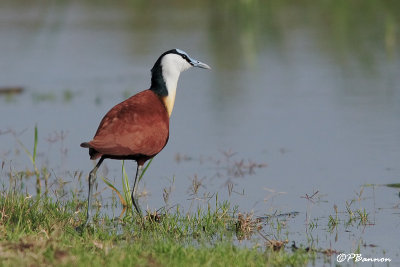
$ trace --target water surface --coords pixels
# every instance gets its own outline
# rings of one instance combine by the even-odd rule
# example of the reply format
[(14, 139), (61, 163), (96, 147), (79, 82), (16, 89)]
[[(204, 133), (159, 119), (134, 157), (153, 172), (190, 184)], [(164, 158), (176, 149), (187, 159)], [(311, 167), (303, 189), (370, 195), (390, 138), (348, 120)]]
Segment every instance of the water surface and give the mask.
[[(81, 186), (67, 171), (82, 170), (85, 176), (93, 165), (79, 143), (91, 139), (102, 117), (114, 105), (129, 96), (149, 87), (151, 67), (162, 52), (175, 47), (212, 66), (212, 71), (194, 69), (183, 73), (179, 82), (176, 103), (171, 119), (170, 139), (167, 147), (155, 158), (141, 186), (151, 195), (141, 200), (143, 205), (154, 210), (164, 205), (163, 189), (175, 181), (169, 204), (178, 204), (189, 210), (192, 204), (189, 187), (194, 176), (205, 181), (199, 193), (218, 193), (220, 199), (228, 199), (242, 211), (253, 212), (259, 216), (276, 212), (301, 212), (289, 224), (289, 239), (307, 244), (307, 218), (321, 218), (321, 227), (326, 228), (328, 217), (334, 213), (335, 204), (345, 217), (346, 201), (357, 200), (352, 207), (369, 212), (370, 224), (341, 230), (337, 241), (334, 233), (320, 232), (318, 246), (350, 253), (361, 245), (363, 253), (381, 257), (383, 249), (394, 261), (399, 259), (398, 238), (393, 233), (399, 233), (399, 193), (396, 189), (378, 186), (361, 186), (398, 183), (400, 176), (400, 63), (399, 58), (400, 6), (392, 2), (351, 2), (325, 1), (316, 5), (306, 1), (232, 2), (214, 1), (189, 3), (174, 0), (167, 7), (157, 1), (108, 3), (91, 1), (65, 1), (40, 5), (27, 1), (2, 1), (0, 5), (0, 87), (21, 86), (26, 89), (22, 95), (0, 97), (1, 133), (13, 130), (28, 148), (32, 148), (34, 124), (39, 128), (39, 163), (50, 167), (55, 175), (71, 181), (70, 186), (77, 189)], [(11, 134), (2, 134), (0, 154), (7, 167), (16, 170), (30, 168), (30, 162)], [(228, 170), (242, 159), (245, 166), (251, 163), (268, 165), (242, 177), (234, 177)], [(121, 162), (107, 160), (102, 172), (120, 186)], [(313, 204), (303, 197), (317, 192), (318, 201)], [(127, 172), (133, 176), (136, 166), (131, 162)], [(234, 183), (233, 192), (230, 196), (226, 181)], [(104, 199), (110, 198), (111, 191), (107, 189), (101, 193)], [(177, 155), (192, 159), (176, 161)], [(107, 187), (100, 180), (98, 191)], [(235, 153), (229, 160), (224, 153)], [(1, 174), (5, 180), (7, 171), (3, 170)]]

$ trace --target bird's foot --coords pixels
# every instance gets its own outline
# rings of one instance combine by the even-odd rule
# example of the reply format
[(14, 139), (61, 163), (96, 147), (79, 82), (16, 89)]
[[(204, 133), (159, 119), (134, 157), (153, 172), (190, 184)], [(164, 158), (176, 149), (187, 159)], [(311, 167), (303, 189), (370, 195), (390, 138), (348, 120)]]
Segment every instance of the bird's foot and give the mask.
[(149, 221), (153, 222), (160, 223), (165, 216), (167, 214), (158, 213), (158, 211), (156, 211), (152, 212), (148, 211), (146, 216), (145, 217), (146, 220)]
[(132, 202), (133, 206), (135, 209), (137, 213), (141, 219), (142, 221), (143, 219), (144, 218), (140, 207), (138, 203), (138, 198), (136, 197), (132, 197)]
[(78, 233), (82, 234), (85, 229), (89, 230), (94, 231), (96, 227), (93, 221), (91, 220), (87, 220), (86, 222), (76, 227), (75, 229)]

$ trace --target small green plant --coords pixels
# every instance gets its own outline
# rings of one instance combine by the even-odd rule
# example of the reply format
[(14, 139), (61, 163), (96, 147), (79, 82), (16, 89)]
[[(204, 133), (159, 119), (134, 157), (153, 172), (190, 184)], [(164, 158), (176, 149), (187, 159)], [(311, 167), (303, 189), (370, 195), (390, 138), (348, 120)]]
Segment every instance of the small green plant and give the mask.
[[(129, 182), (129, 178), (127, 174), (125, 169), (124, 160), (122, 162), (122, 188), (122, 193), (116, 188), (110, 180), (105, 177), (102, 177), (102, 179), (106, 184), (109, 187), (117, 194), (120, 200), (123, 209), (119, 217), (121, 218), (125, 214), (127, 209), (133, 212), (132, 205), (133, 205), (131, 197), (131, 190)], [(138, 177), (139, 181), (139, 183), (146, 172), (151, 163), (153, 159), (150, 159), (140, 176)]]
[(352, 206), (353, 201), (349, 201), (351, 202), (346, 201), (346, 210), (349, 216), (349, 222), (351, 222), (354, 217), (354, 213), (351, 209), (351, 204)]
[(38, 168), (37, 169), (36, 158), (37, 154), (38, 136), (38, 129), (37, 125), (35, 125), (34, 132), (34, 140), (33, 153), (30, 153), (30, 152), (26, 146), (15, 136), (16, 140), (21, 147), (22, 147), (24, 151), (28, 156), (33, 166), (33, 172), (36, 177), (36, 187), (37, 195), (40, 196), (41, 192), (41, 185), (40, 172)]
[(74, 96), (74, 92), (69, 89), (67, 89), (63, 91), (63, 101), (66, 103), (71, 102), (75, 95)]
[(364, 226), (368, 224), (369, 223), (369, 219), (368, 218), (369, 214), (366, 212), (365, 208), (363, 209), (358, 209), (356, 212), (358, 216), (359, 224), (359, 225), (363, 225)]
[(334, 216), (330, 215), (329, 216), (328, 226), (329, 232), (332, 232), (335, 228), (336, 230), (339, 223), (338, 212), (337, 206), (335, 204), (334, 207), (335, 214)]
[(336, 215), (334, 218), (332, 215), (329, 215), (328, 228), (329, 232), (331, 232), (335, 229), (336, 229), (339, 223), (339, 221)]
[(314, 218), (314, 219), (310, 221), (308, 227), (310, 231), (311, 231), (318, 228), (318, 218)]

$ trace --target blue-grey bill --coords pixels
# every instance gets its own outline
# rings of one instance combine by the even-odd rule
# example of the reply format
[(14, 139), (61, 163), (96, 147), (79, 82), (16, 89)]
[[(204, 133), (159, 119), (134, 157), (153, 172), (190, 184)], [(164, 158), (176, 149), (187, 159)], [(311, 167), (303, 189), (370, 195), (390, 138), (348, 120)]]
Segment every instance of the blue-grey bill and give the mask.
[(211, 69), (211, 67), (206, 64), (196, 60), (191, 63), (194, 65), (192, 66), (201, 68), (206, 69)]

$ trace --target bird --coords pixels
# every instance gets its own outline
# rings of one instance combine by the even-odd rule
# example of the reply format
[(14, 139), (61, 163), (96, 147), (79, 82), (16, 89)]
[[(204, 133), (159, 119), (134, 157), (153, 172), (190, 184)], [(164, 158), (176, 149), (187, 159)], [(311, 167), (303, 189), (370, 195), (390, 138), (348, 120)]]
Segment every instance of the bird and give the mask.
[(122, 160), (134, 160), (137, 164), (137, 168), (131, 195), (132, 202), (135, 209), (142, 219), (142, 213), (138, 202), (137, 189), (138, 177), (142, 177), (143, 167), (146, 161), (156, 156), (167, 144), (169, 137), (169, 121), (174, 105), (178, 81), (180, 73), (192, 67), (196, 67), (204, 69), (211, 69), (209, 65), (192, 58), (185, 52), (179, 49), (171, 49), (160, 55), (151, 70), (151, 84), (149, 89), (140, 92), (134, 95), (110, 109), (102, 119), (92, 140), (88, 142), (81, 143), (80, 146), (84, 148), (89, 148), (90, 159), (93, 160), (99, 159), (94, 168), (90, 171), (88, 179), (87, 217), (84, 225), (88, 225), (92, 220), (91, 208), (93, 184), (95, 182), (97, 170), (105, 159)]

